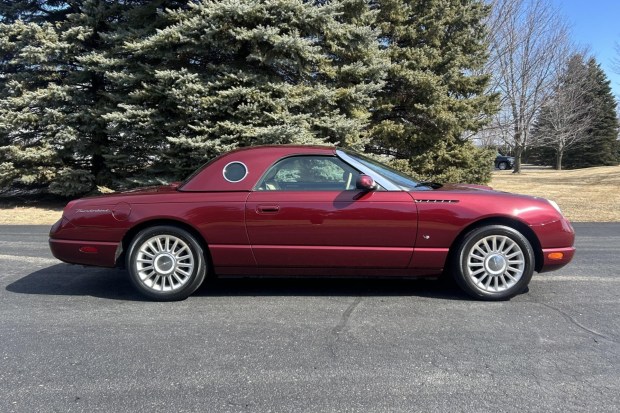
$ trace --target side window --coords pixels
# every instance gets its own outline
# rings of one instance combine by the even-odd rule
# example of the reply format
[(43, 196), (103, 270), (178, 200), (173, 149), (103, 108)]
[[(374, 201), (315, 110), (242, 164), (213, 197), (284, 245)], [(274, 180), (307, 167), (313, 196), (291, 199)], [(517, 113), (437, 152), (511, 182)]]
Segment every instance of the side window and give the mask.
[(296, 156), (283, 159), (279, 161), (269, 169), (257, 187), (258, 190), (281, 191), (339, 191), (355, 189), (355, 182), (359, 172), (336, 157), (324, 156)]

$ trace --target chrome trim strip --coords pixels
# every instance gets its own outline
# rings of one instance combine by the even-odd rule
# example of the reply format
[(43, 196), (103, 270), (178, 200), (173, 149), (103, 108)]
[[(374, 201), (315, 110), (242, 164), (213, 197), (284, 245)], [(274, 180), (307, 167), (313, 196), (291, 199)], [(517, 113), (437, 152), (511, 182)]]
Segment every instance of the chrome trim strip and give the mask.
[(458, 203), (459, 201), (460, 200), (444, 199), (415, 199), (415, 202), (418, 203)]
[(341, 150), (337, 149), (336, 152), (337, 156), (351, 166), (365, 174), (371, 176), (375, 182), (385, 189), (389, 191), (404, 191), (404, 189), (390, 181), (386, 178), (378, 174), (374, 171), (363, 164), (359, 162)]

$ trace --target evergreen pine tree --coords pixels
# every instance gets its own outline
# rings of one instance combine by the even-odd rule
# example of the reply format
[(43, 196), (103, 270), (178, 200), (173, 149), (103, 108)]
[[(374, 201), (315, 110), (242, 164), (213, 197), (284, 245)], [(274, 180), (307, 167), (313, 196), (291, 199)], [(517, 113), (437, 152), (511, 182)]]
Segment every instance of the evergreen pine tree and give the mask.
[[(137, 55), (126, 45), (152, 35), (172, 23), (166, 10), (187, 8), (187, 0), (159, 0), (157, 1), (134, 1), (132, 7), (125, 10), (115, 30), (106, 34), (107, 40), (116, 46), (108, 53), (112, 58), (106, 72), (109, 92), (107, 94), (111, 104), (102, 118), (106, 125), (109, 143), (108, 150), (104, 157), (106, 165), (113, 173), (112, 186), (118, 188), (139, 185), (168, 183), (171, 178), (170, 174), (165, 174), (154, 166), (160, 161), (164, 138), (161, 133), (166, 122), (176, 122), (172, 114), (167, 118), (162, 119), (163, 125), (154, 123), (149, 116), (151, 112), (143, 105), (134, 104), (141, 99), (143, 84), (152, 80), (152, 71), (146, 61)], [(158, 56), (148, 56), (149, 64), (159, 64)]]
[(161, 175), (180, 178), (195, 168), (197, 164), (238, 146), (293, 143), (309, 144), (332, 143), (344, 146), (361, 146), (375, 93), (381, 88), (385, 63), (380, 53), (375, 33), (370, 27), (373, 15), (364, 0), (347, 0), (318, 4), (293, 0), (225, 0), (190, 3), (188, 8), (167, 11), (172, 24), (147, 38), (130, 43), (127, 48), (141, 64), (141, 87), (131, 92), (132, 103), (124, 105), (107, 117), (117, 123), (122, 135), (147, 144), (149, 152), (155, 150), (165, 156), (153, 160), (151, 168)]
[[(0, 186), (16, 183), (28, 186), (46, 185), (53, 179), (62, 167), (62, 155), (59, 150), (65, 140), (70, 140), (71, 130), (59, 127), (64, 117), (59, 110), (61, 102), (69, 100), (66, 91), (61, 85), (65, 74), (70, 70), (64, 59), (64, 52), (68, 48), (59, 35), (53, 23), (43, 21), (39, 23), (34, 21), (44, 19), (41, 13), (34, 14), (31, 10), (31, 2), (20, 2), (9, 10), (2, 10), (4, 22), (0, 24), (0, 71), (2, 75), (0, 79)], [(24, 6), (23, 12), (17, 9), (18, 4)], [(23, 17), (29, 20), (10, 20)], [(67, 13), (67, 9), (60, 9)]]
[[(488, 78), (475, 74), (485, 57), (480, 20), (487, 10), (481, 1), (427, 0), (421, 2), (346, 0), (308, 2), (299, 0), (125, 1), (86, 0), (82, 2), (26, 0), (0, 3), (0, 186), (19, 185), (48, 187), (53, 192), (65, 195), (83, 194), (97, 185), (124, 186), (130, 181), (140, 184), (180, 178), (207, 159), (238, 146), (285, 143), (331, 143), (354, 148), (386, 149), (423, 177), (481, 182), (488, 179), (490, 161), (461, 136), (464, 132), (478, 129), (481, 117), (494, 105), (493, 97), (482, 94)], [(378, 106), (374, 99), (381, 93)]]
[(12, 23), (19, 19), (25, 22), (46, 23), (52, 23), (60, 21), (64, 19), (70, 10), (70, 5), (68, 1), (62, 0), (0, 0), (0, 23)]
[[(86, 193), (96, 185), (110, 185), (122, 169), (114, 170), (116, 165), (111, 160), (126, 147), (119, 148), (122, 139), (112, 136), (107, 115), (126, 99), (126, 90), (119, 88), (118, 78), (111, 76), (121, 67), (127, 69), (121, 55), (126, 38), (137, 31), (132, 28), (139, 24), (151, 28), (159, 15), (157, 9), (167, 2), (134, 1), (125, 2), (88, 0), (83, 2), (41, 2), (25, 1), (15, 3), (4, 9), (4, 23), (0, 24), (0, 52), (3, 57), (0, 64), (0, 186), (17, 184), (48, 187), (51, 192), (66, 195)], [(141, 20), (133, 18), (141, 12), (151, 17)]]
[(478, 130), (484, 123), (486, 116), (494, 111), (497, 105), (496, 96), (484, 93), (490, 77), (480, 73), (486, 58), (485, 31), (483, 21), (489, 10), (483, 1), (471, 0), (379, 0), (378, 26), (381, 32), (381, 41), (391, 61), (384, 88), (373, 116), (371, 133), (372, 139), (371, 151), (390, 154), (399, 159), (407, 159), (412, 171), (421, 178), (445, 181), (462, 181), (485, 182), (489, 180), (494, 153), (479, 149), (462, 137), (465, 132)]
[(585, 96), (591, 108), (590, 113), (592, 121), (586, 133), (587, 137), (578, 145), (566, 152), (566, 165), (570, 168), (578, 168), (608, 165), (618, 165), (620, 161), (617, 150), (619, 125), (616, 113), (616, 103), (614, 99), (608, 78), (596, 60), (592, 58), (587, 62), (589, 82), (592, 90)]

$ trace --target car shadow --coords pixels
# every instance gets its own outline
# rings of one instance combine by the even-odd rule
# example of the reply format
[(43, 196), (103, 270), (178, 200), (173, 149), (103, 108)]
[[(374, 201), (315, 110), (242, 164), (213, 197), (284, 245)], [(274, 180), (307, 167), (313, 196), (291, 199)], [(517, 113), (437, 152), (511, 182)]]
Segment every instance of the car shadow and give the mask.
[[(214, 296), (413, 296), (452, 300), (466, 300), (470, 299), (449, 280), (405, 279), (399, 278), (262, 278), (228, 278), (222, 279), (210, 278), (192, 295), (205, 297)], [(107, 299), (131, 301), (149, 301), (135, 291), (125, 270), (98, 268), (64, 264), (57, 264), (31, 273), (8, 285), (5, 290), (13, 293), (27, 294), (79, 296), (90, 296)]]
[(39, 270), (25, 276), (8, 285), (5, 290), (13, 293), (24, 294), (45, 295), (90, 296), (102, 298), (135, 301), (146, 301), (141, 295), (134, 290), (125, 271), (117, 269), (89, 267), (84, 267), (79, 265), (57, 264)]

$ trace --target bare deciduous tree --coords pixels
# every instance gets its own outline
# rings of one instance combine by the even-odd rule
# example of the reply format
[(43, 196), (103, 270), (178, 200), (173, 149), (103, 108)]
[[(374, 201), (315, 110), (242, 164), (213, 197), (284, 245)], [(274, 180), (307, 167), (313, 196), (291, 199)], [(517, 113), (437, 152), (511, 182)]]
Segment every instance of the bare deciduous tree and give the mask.
[(549, 0), (492, 0), (493, 9), (488, 23), (490, 52), (489, 69), (493, 77), (493, 89), (501, 94), (501, 107), (494, 123), (508, 138), (508, 143), (514, 150), (516, 160), (513, 172), (520, 172), (521, 164), (521, 156), (528, 143), (528, 135), (537, 114), (552, 90), (551, 85), (556, 74), (558, 56), (565, 52), (565, 46), (568, 41), (568, 31), (566, 25)]
[(589, 136), (585, 133), (592, 125), (592, 101), (588, 98), (588, 94), (593, 87), (589, 78), (587, 66), (582, 56), (578, 54), (573, 56), (564, 63), (564, 67), (556, 78), (553, 87), (553, 93), (543, 106), (532, 137), (535, 146), (552, 148), (556, 154), (555, 168), (561, 171), (563, 156), (566, 150), (578, 144)]

